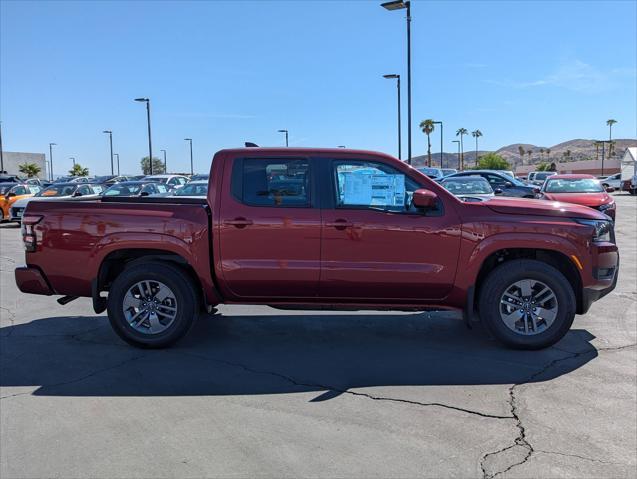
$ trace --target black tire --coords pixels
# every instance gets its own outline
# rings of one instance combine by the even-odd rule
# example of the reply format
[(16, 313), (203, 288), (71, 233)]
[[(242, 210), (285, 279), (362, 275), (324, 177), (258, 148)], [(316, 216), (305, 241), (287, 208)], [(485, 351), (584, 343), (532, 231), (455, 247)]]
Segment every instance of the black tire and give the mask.
[[(563, 274), (552, 266), (537, 260), (512, 260), (502, 264), (494, 269), (486, 278), (480, 290), (478, 302), (478, 308), (480, 317), (498, 341), (509, 347), (516, 349), (536, 350), (548, 347), (559, 341), (569, 330), (573, 322), (576, 309), (576, 300), (572, 286)], [(553, 292), (557, 301), (557, 313), (551, 325), (541, 332), (531, 335), (525, 335), (518, 333), (507, 327), (500, 314), (500, 299), (507, 289), (514, 283), (526, 279), (540, 281), (550, 288)]]
[[(141, 263), (127, 268), (116, 278), (109, 291), (107, 308), (109, 320), (115, 332), (126, 342), (136, 347), (145, 348), (162, 348), (170, 346), (183, 337), (189, 330), (198, 315), (200, 308), (200, 302), (197, 288), (187, 273), (177, 266), (167, 263)], [(141, 281), (161, 282), (174, 294), (176, 313), (172, 322), (166, 329), (156, 334), (144, 333), (137, 330), (126, 320), (124, 309), (124, 300), (128, 290)]]

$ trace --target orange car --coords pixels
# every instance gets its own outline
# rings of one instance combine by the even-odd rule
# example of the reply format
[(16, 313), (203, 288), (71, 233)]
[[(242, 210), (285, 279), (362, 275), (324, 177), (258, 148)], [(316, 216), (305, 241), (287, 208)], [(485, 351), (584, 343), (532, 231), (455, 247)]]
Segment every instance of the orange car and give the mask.
[(0, 183), (0, 210), (1, 214), (0, 221), (10, 220), (10, 208), (13, 203), (19, 199), (32, 196), (40, 191), (40, 187), (36, 185), (29, 185), (17, 183)]

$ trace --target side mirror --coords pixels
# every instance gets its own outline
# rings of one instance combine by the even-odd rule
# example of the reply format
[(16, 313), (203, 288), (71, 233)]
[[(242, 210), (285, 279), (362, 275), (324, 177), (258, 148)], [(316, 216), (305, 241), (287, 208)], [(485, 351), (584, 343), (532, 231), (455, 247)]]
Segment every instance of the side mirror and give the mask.
[(506, 188), (510, 188), (514, 185), (511, 182), (507, 181), (506, 181), (504, 185), (505, 185)]
[(412, 200), (414, 205), (419, 208), (423, 208), (427, 209), (432, 208), (435, 206), (438, 196), (433, 192), (429, 190), (425, 189), (419, 189), (414, 191)]
[(73, 197), (78, 197), (82, 196), (82, 193), (78, 191), (76, 191), (73, 195)]
[(606, 187), (605, 190), (606, 192), (611, 193), (615, 191), (615, 188), (613, 187)]
[(149, 192), (145, 191), (142, 191), (140, 195), (140, 196), (145, 197), (150, 195)]
[(503, 190), (501, 188), (497, 188), (494, 191), (494, 193), (495, 195), (499, 195), (503, 193)]
[(533, 191), (534, 194), (536, 195), (540, 194), (541, 190), (540, 188), (534, 188)]

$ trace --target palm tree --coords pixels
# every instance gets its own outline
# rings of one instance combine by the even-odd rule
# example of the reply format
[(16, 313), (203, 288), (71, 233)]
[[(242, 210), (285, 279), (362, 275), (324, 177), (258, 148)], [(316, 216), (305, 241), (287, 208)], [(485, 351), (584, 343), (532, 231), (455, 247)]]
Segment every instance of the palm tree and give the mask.
[(483, 135), (479, 129), (476, 130), (472, 132), (471, 133), (474, 138), (475, 138), (476, 144), (476, 152), (475, 165), (477, 168), (478, 162), (478, 138), (482, 136), (484, 136)]
[(26, 174), (28, 178), (31, 178), (37, 176), (41, 171), (41, 169), (37, 164), (33, 163), (26, 163), (19, 165), (19, 168), (18, 168), (21, 173)]
[(428, 166), (431, 167), (432, 165), (431, 152), (431, 148), (430, 135), (434, 130), (435, 127), (433, 119), (427, 119), (420, 122), (419, 126), (423, 132), (427, 135), (428, 149), (427, 151), (428, 155)]
[(525, 151), (524, 147), (520, 145), (519, 147), (518, 145), (518, 149), (522, 164), (524, 164), (524, 161)]
[(465, 128), (459, 128), (456, 133), (456, 136), (460, 136), (461, 156), (461, 171), (464, 170), (464, 157), (463, 140), (463, 136), (468, 134), (468, 130)]
[(548, 147), (545, 151), (547, 156), (547, 160), (550, 160), (550, 155), (551, 149), (549, 148)]
[(530, 149), (526, 151), (526, 152), (528, 156), (528, 162), (530, 165), (531, 161), (532, 150)]
[(89, 174), (89, 169), (81, 166), (79, 163), (77, 163), (73, 165), (72, 169), (69, 170), (69, 175), (74, 176), (88, 176)]
[(565, 153), (565, 155), (568, 161), (569, 159), (570, 161), (571, 154), (571, 150), (569, 149), (567, 149)]
[(540, 148), (540, 154), (541, 160), (543, 163), (544, 159), (544, 150), (545, 152), (544, 148)]
[[(617, 123), (617, 120), (613, 119), (608, 119), (606, 122), (607, 126), (609, 126), (609, 142), (613, 142), (612, 141), (612, 126)], [(611, 143), (610, 144), (609, 156), (613, 156), (614, 154), (613, 144)]]

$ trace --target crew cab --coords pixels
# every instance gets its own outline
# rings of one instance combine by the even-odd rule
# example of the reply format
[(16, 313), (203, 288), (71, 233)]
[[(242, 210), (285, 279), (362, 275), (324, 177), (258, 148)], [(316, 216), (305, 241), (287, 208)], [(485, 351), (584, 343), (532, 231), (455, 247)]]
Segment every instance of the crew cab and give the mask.
[(95, 313), (107, 312), (116, 334), (135, 347), (167, 347), (185, 335), (201, 311), (211, 311), (218, 304), (263, 304), (277, 308), (349, 310), (372, 309), (417, 311), (446, 309), (459, 311), (468, 324), (481, 319), (501, 342), (514, 348), (539, 349), (555, 343), (568, 331), (576, 314), (585, 314), (592, 303), (616, 287), (619, 257), (611, 220), (601, 212), (582, 206), (531, 199), (498, 198), (476, 203), (463, 202), (421, 172), (383, 153), (341, 149), (244, 148), (223, 150), (213, 156), (207, 198), (154, 197), (128, 198), (103, 196), (94, 201), (30, 201), (21, 226), (27, 264), (15, 269), (16, 284), (23, 293), (64, 296), (57, 301), (63, 305), (79, 296), (92, 297)]

